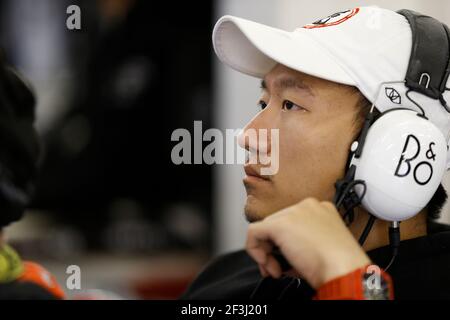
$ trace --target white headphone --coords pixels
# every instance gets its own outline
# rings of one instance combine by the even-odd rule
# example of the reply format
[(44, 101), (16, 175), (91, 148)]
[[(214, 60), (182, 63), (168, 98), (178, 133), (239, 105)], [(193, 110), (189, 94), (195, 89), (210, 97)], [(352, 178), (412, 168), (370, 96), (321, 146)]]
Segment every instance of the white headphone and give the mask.
[(355, 166), (354, 179), (365, 181), (365, 186), (355, 185), (355, 191), (361, 198), (363, 207), (374, 216), (383, 220), (392, 221), (402, 221), (410, 218), (422, 210), (434, 195), (440, 183), (446, 168), (447, 154), (447, 144), (443, 134), (434, 124), (415, 111), (407, 109), (393, 109), (383, 113), (370, 125), (370, 129), (363, 128), (360, 138), (352, 144), (352, 155), (350, 166)]
[(412, 217), (421, 211), (431, 199), (438, 188), (446, 168), (448, 148), (445, 136), (432, 122), (427, 119), (422, 107), (408, 97), (408, 91), (414, 91), (440, 101), (441, 106), (450, 113), (450, 109), (443, 96), (450, 73), (450, 32), (448, 27), (435, 19), (409, 10), (397, 11), (408, 20), (412, 31), (413, 42), (410, 60), (404, 84), (408, 89), (406, 96), (423, 112), (419, 113), (413, 110), (402, 108), (388, 110), (375, 119), (373, 111), (375, 106), (370, 110), (358, 140), (352, 143), (349, 166), (345, 178), (337, 182), (335, 201), (338, 208), (343, 204), (350, 211), (359, 201), (365, 209), (375, 217), (386, 221), (399, 222)]

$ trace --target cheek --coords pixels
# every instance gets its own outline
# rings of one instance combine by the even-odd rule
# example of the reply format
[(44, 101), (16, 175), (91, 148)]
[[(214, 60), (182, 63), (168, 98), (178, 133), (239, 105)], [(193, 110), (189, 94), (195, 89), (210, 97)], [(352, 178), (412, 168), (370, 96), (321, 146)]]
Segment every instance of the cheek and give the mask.
[(331, 127), (324, 124), (318, 125), (313, 128), (299, 128), (287, 135), (282, 135), (280, 130), (280, 162), (279, 173), (276, 178), (277, 185), (286, 194), (292, 197), (305, 197), (314, 196), (318, 198), (328, 198), (330, 193), (334, 192), (334, 183), (344, 174), (348, 153), (349, 147), (352, 141), (352, 136), (348, 129), (346, 134), (341, 128)]

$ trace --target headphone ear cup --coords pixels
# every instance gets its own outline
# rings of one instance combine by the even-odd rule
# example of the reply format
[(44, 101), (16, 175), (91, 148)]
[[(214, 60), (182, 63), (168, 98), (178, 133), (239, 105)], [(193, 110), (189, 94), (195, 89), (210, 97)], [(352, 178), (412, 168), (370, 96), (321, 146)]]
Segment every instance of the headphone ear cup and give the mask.
[[(403, 110), (391, 110), (381, 115), (372, 125), (368, 131), (361, 156), (357, 159), (354, 155), (350, 164), (356, 166), (355, 180), (365, 180), (366, 192), (362, 202), (363, 207), (379, 219), (390, 221), (402, 221), (410, 218), (420, 212), (431, 199), (440, 184), (445, 171), (447, 159), (447, 144), (441, 131), (428, 120), (414, 111), (402, 109)], [(363, 191), (363, 186), (356, 186), (355, 191), (360, 197)]]

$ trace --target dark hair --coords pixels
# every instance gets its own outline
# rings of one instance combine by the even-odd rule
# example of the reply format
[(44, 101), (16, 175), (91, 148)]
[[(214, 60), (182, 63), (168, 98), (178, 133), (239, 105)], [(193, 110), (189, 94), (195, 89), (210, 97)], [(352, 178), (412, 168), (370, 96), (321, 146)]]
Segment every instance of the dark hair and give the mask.
[[(445, 203), (447, 199), (447, 193), (442, 184), (440, 184), (438, 188), (426, 207), (427, 209), (427, 219), (431, 220), (439, 219), (442, 208)], [(356, 135), (358, 135), (360, 130), (362, 127), (367, 114), (369, 113), (372, 106), (372, 104), (358, 89), (354, 88), (355, 94), (359, 94), (359, 98), (357, 102), (358, 110), (355, 116), (356, 131)], [(380, 114), (380, 113), (375, 107), (374, 111), (376, 116)]]

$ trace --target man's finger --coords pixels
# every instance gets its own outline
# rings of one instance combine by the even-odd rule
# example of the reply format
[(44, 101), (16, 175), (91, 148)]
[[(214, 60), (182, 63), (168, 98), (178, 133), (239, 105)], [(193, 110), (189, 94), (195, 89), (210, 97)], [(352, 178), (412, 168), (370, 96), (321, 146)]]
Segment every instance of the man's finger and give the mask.
[(269, 274), (263, 266), (258, 264), (259, 269), (262, 276), (262, 277), (266, 278), (265, 277), (269, 276)]
[(267, 229), (259, 223), (259, 225), (257, 224), (250, 225), (248, 230), (246, 246), (246, 249), (248, 253), (257, 263), (262, 265), (266, 265), (267, 261), (267, 255), (272, 251), (273, 247), (271, 240), (268, 236), (268, 234), (265, 230)]
[(279, 278), (282, 274), (281, 266), (280, 265), (276, 259), (272, 255), (268, 255), (267, 260), (267, 264), (264, 266), (269, 273), (273, 278)]

